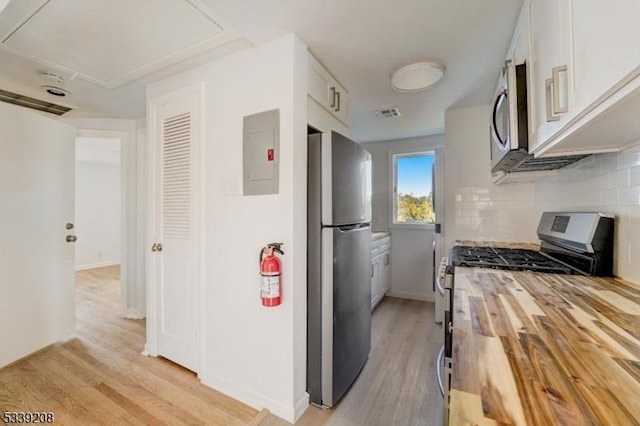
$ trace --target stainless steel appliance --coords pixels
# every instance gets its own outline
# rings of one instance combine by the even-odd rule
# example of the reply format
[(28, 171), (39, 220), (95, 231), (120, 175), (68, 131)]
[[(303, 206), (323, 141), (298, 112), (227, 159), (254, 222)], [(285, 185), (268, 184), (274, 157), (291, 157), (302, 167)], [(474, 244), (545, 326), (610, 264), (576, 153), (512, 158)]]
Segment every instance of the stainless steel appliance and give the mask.
[(307, 387), (311, 403), (331, 408), (344, 395), (356, 378), (367, 360), (371, 345), (371, 280), (370, 276), (371, 260), (371, 155), (358, 144), (335, 132), (309, 135), (308, 160), (308, 278), (307, 365)]
[(613, 216), (600, 213), (565, 213), (545, 212), (542, 216), (537, 232), (541, 242), (539, 251), (503, 248), (456, 246), (450, 251), (449, 262), (455, 266), (462, 266), (555, 273), (560, 274), (578, 274), (594, 276), (611, 276), (613, 272), (613, 231), (614, 221)]
[(558, 169), (574, 162), (584, 157), (584, 155), (564, 156), (535, 158), (529, 153), (528, 134), (528, 113), (526, 64), (514, 65), (511, 61), (507, 61), (502, 71), (494, 98), (490, 125), (491, 141), (491, 158), (492, 172), (518, 172), (548, 170)]
[(529, 157), (528, 146), (527, 106), (526, 73), (526, 64), (515, 65), (508, 60), (503, 68), (494, 98), (491, 121), (491, 150), (492, 172), (501, 170), (506, 171), (512, 169)]
[(453, 318), (454, 314), (453, 297), (455, 289), (455, 267), (473, 267), (560, 274), (574, 274), (594, 276), (611, 276), (613, 272), (613, 253), (614, 215), (591, 212), (543, 212), (537, 231), (540, 242), (540, 251), (518, 249), (469, 246), (455, 246), (451, 249), (446, 268), (443, 288), (444, 298), (444, 324), (445, 342), (438, 360), (438, 378), (444, 399), (445, 411), (445, 424), (447, 424), (453, 349)]

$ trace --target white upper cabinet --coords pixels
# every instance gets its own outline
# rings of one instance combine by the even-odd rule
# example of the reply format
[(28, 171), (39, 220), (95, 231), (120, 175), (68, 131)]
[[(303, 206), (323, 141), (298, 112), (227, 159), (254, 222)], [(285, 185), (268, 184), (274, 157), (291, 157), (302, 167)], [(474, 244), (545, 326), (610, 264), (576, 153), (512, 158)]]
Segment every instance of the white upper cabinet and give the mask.
[(507, 55), (506, 60), (510, 60), (515, 64), (521, 64), (528, 61), (529, 53), (529, 30), (527, 8), (523, 8), (517, 23)]
[(608, 152), (621, 150), (640, 140), (640, 126), (636, 124), (640, 113), (640, 26), (640, 0), (526, 0), (524, 7), (528, 16), (529, 54), (528, 65), (529, 126), (530, 130), (529, 150), (537, 156), (546, 156)]
[(529, 79), (529, 125), (530, 135), (529, 142), (530, 152), (558, 131), (573, 113), (573, 66), (572, 62), (573, 55), (570, 38), (570, 0), (530, 0), (528, 3), (529, 29), (529, 46), (530, 60), (528, 65)]
[(350, 97), (348, 93), (330, 74), (312, 55), (309, 55), (308, 82), (308, 95), (321, 106), (344, 124), (345, 126), (350, 127)]
[(575, 83), (577, 96), (576, 100), (578, 108), (585, 108), (596, 101), (603, 95), (607, 95), (624, 83), (627, 77), (637, 75), (640, 62), (640, 0), (617, 0), (613, 1), (591, 0), (573, 0), (573, 25), (575, 60)]

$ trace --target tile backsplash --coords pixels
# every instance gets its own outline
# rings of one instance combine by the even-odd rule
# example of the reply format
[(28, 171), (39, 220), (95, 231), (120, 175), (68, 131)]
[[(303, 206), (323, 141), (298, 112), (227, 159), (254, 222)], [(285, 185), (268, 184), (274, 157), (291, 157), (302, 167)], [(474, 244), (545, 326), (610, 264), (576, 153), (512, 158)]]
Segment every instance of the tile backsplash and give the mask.
[(563, 170), (555, 177), (535, 183), (535, 205), (538, 212), (553, 210), (600, 211), (616, 215), (615, 233), (614, 271), (617, 275), (640, 284), (640, 145), (622, 152), (618, 153), (592, 155), (582, 160), (573, 167)]
[(508, 185), (494, 185), (489, 183), (485, 185), (463, 186), (458, 186), (455, 195), (455, 209), (454, 222), (455, 228), (454, 239), (474, 240), (509, 241), (523, 241), (527, 242), (536, 241), (535, 226), (536, 218), (535, 197), (535, 186), (531, 183), (524, 183)]
[(557, 175), (528, 183), (492, 184), (489, 172), (490, 166), (487, 117), (491, 114), (489, 106), (480, 106), (448, 111), (445, 117), (445, 208), (445, 236), (447, 249), (458, 239), (529, 242), (538, 242), (536, 230), (542, 211), (598, 211), (615, 214), (616, 218), (615, 224), (614, 271), (616, 275), (640, 284), (640, 142), (634, 147), (618, 153), (592, 155), (571, 166), (558, 171)]

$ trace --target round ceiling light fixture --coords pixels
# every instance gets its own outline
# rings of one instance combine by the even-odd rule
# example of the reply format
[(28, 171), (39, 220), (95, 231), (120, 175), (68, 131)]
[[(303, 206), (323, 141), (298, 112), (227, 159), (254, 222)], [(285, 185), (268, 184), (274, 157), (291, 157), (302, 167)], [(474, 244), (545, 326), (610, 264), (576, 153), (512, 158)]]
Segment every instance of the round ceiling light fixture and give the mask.
[(54, 96), (61, 97), (65, 97), (72, 94), (71, 93), (71, 92), (59, 87), (45, 85), (40, 87), (47, 93)]
[(419, 62), (404, 66), (393, 73), (391, 77), (391, 82), (392, 86), (396, 91), (403, 92), (416, 92), (424, 90), (433, 86), (443, 78), (445, 70), (445, 66), (439, 63), (438, 62)]

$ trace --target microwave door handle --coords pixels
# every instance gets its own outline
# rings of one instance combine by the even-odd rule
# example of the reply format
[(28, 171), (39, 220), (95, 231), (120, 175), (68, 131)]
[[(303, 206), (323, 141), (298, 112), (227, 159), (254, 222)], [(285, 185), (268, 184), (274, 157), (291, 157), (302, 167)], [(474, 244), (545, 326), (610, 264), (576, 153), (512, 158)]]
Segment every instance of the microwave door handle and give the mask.
[(491, 129), (493, 137), (494, 142), (497, 144), (501, 151), (508, 150), (509, 148), (508, 143), (509, 145), (508, 135), (506, 135), (506, 139), (503, 140), (503, 135), (500, 135), (498, 131), (497, 121), (496, 120), (498, 111), (501, 106), (507, 98), (507, 92), (504, 88), (496, 97), (495, 100), (492, 113), (492, 124)]
[(439, 388), (442, 397), (444, 398), (444, 364), (445, 346), (443, 345), (440, 350), (437, 359), (437, 366), (436, 364), (437, 372), (437, 376)]

